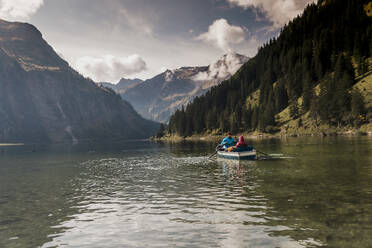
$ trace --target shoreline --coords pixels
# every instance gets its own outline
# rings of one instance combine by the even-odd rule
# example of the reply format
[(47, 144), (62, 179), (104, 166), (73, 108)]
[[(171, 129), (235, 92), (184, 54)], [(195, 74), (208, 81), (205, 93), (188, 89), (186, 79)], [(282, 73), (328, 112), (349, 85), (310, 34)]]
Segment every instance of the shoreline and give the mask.
[[(272, 134), (266, 133), (255, 132), (247, 133), (241, 133), (235, 134), (232, 136), (240, 137), (238, 136), (243, 135), (245, 139), (279, 139), (293, 137), (291, 138), (302, 137), (334, 137), (338, 136), (343, 137), (372, 136), (372, 130), (364, 131), (359, 130), (353, 129), (355, 130), (344, 130), (340, 131), (330, 130), (319, 130), (319, 132), (312, 132), (286, 133), (280, 132)], [(219, 141), (227, 135), (206, 133), (205, 134), (195, 135), (184, 137), (177, 135), (166, 135), (160, 138), (152, 137), (151, 136), (150, 141), (161, 142), (168, 142), (173, 143), (173, 142), (196, 141), (207, 141), (205, 142)]]

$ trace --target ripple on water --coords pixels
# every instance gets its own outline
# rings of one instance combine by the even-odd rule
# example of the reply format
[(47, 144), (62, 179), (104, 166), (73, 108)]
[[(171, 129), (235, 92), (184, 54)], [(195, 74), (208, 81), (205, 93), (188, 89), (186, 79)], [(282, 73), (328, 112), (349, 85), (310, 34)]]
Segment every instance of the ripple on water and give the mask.
[(52, 240), (41, 247), (61, 246), (76, 247), (114, 247), (121, 246), (132, 247), (147, 246), (156, 247), (171, 246), (188, 247), (211, 246), (222, 247), (245, 246), (247, 242), (253, 246), (269, 246), (301, 247), (304, 246), (288, 237), (270, 237), (270, 231), (290, 229), (284, 226), (273, 227), (266, 224), (270, 221), (266, 216), (267, 199), (255, 191), (257, 184), (248, 181), (245, 172), (230, 165), (221, 169), (221, 165), (204, 157), (172, 157), (167, 154), (149, 154), (137, 157), (115, 158), (108, 158), (89, 161), (82, 164), (83, 170), (75, 185), (79, 185), (70, 201), (75, 202), (76, 213), (54, 228), (64, 230), (56, 236), (51, 236)]

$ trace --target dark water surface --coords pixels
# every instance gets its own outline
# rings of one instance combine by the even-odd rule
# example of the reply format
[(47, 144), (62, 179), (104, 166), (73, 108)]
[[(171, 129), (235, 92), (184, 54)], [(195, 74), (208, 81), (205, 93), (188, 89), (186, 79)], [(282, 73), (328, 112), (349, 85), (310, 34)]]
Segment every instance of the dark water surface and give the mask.
[(43, 147), (37, 146), (11, 147), (0, 147), (0, 247), (206, 247), (372, 247), (372, 138), (365, 137), (351, 138), (296, 138), (284, 140), (251, 141), (257, 149), (273, 154), (285, 154), (281, 159), (244, 162), (206, 159), (216, 144), (200, 143), (189, 143), (173, 145), (151, 143), (138, 141), (108, 146)]

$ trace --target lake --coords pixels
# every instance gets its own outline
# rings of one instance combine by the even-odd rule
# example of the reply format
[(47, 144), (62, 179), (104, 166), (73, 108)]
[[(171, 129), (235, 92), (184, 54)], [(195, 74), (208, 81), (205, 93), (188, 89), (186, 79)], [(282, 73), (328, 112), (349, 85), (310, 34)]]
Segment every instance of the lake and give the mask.
[(206, 143), (161, 144), (144, 141), (135, 141), (107, 145), (47, 146), (28, 145), (24, 146), (0, 146), (0, 247), (100, 247), (312, 247), (372, 247), (372, 137), (310, 137), (305, 138), (271, 139), (250, 141), (257, 149), (281, 157), (276, 159), (241, 162), (216, 159), (208, 160), (216, 144)]

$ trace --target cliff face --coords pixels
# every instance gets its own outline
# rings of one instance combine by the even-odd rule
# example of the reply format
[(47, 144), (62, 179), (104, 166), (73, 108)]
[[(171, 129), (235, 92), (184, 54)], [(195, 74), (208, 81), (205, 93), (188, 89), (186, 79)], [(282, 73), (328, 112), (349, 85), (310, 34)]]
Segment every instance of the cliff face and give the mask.
[(155, 120), (161, 122), (167, 122), (172, 114), (178, 109), (186, 105), (196, 97), (202, 95), (207, 92), (210, 88), (231, 77), (244, 63), (248, 61), (248, 57), (233, 53), (224, 56), (214, 63), (208, 66), (200, 67), (184, 67), (174, 70), (168, 70), (131, 88), (127, 88), (121, 95), (124, 99), (129, 101), (140, 114), (146, 118)]
[(94, 82), (83, 77), (75, 71), (62, 59), (56, 53), (43, 39), (41, 33), (32, 25), (21, 23), (12, 23), (0, 20), (0, 142), (78, 142), (82, 140), (145, 138), (155, 133), (158, 125), (142, 118), (136, 113), (129, 103), (123, 100), (114, 92), (106, 88), (97, 86)]

